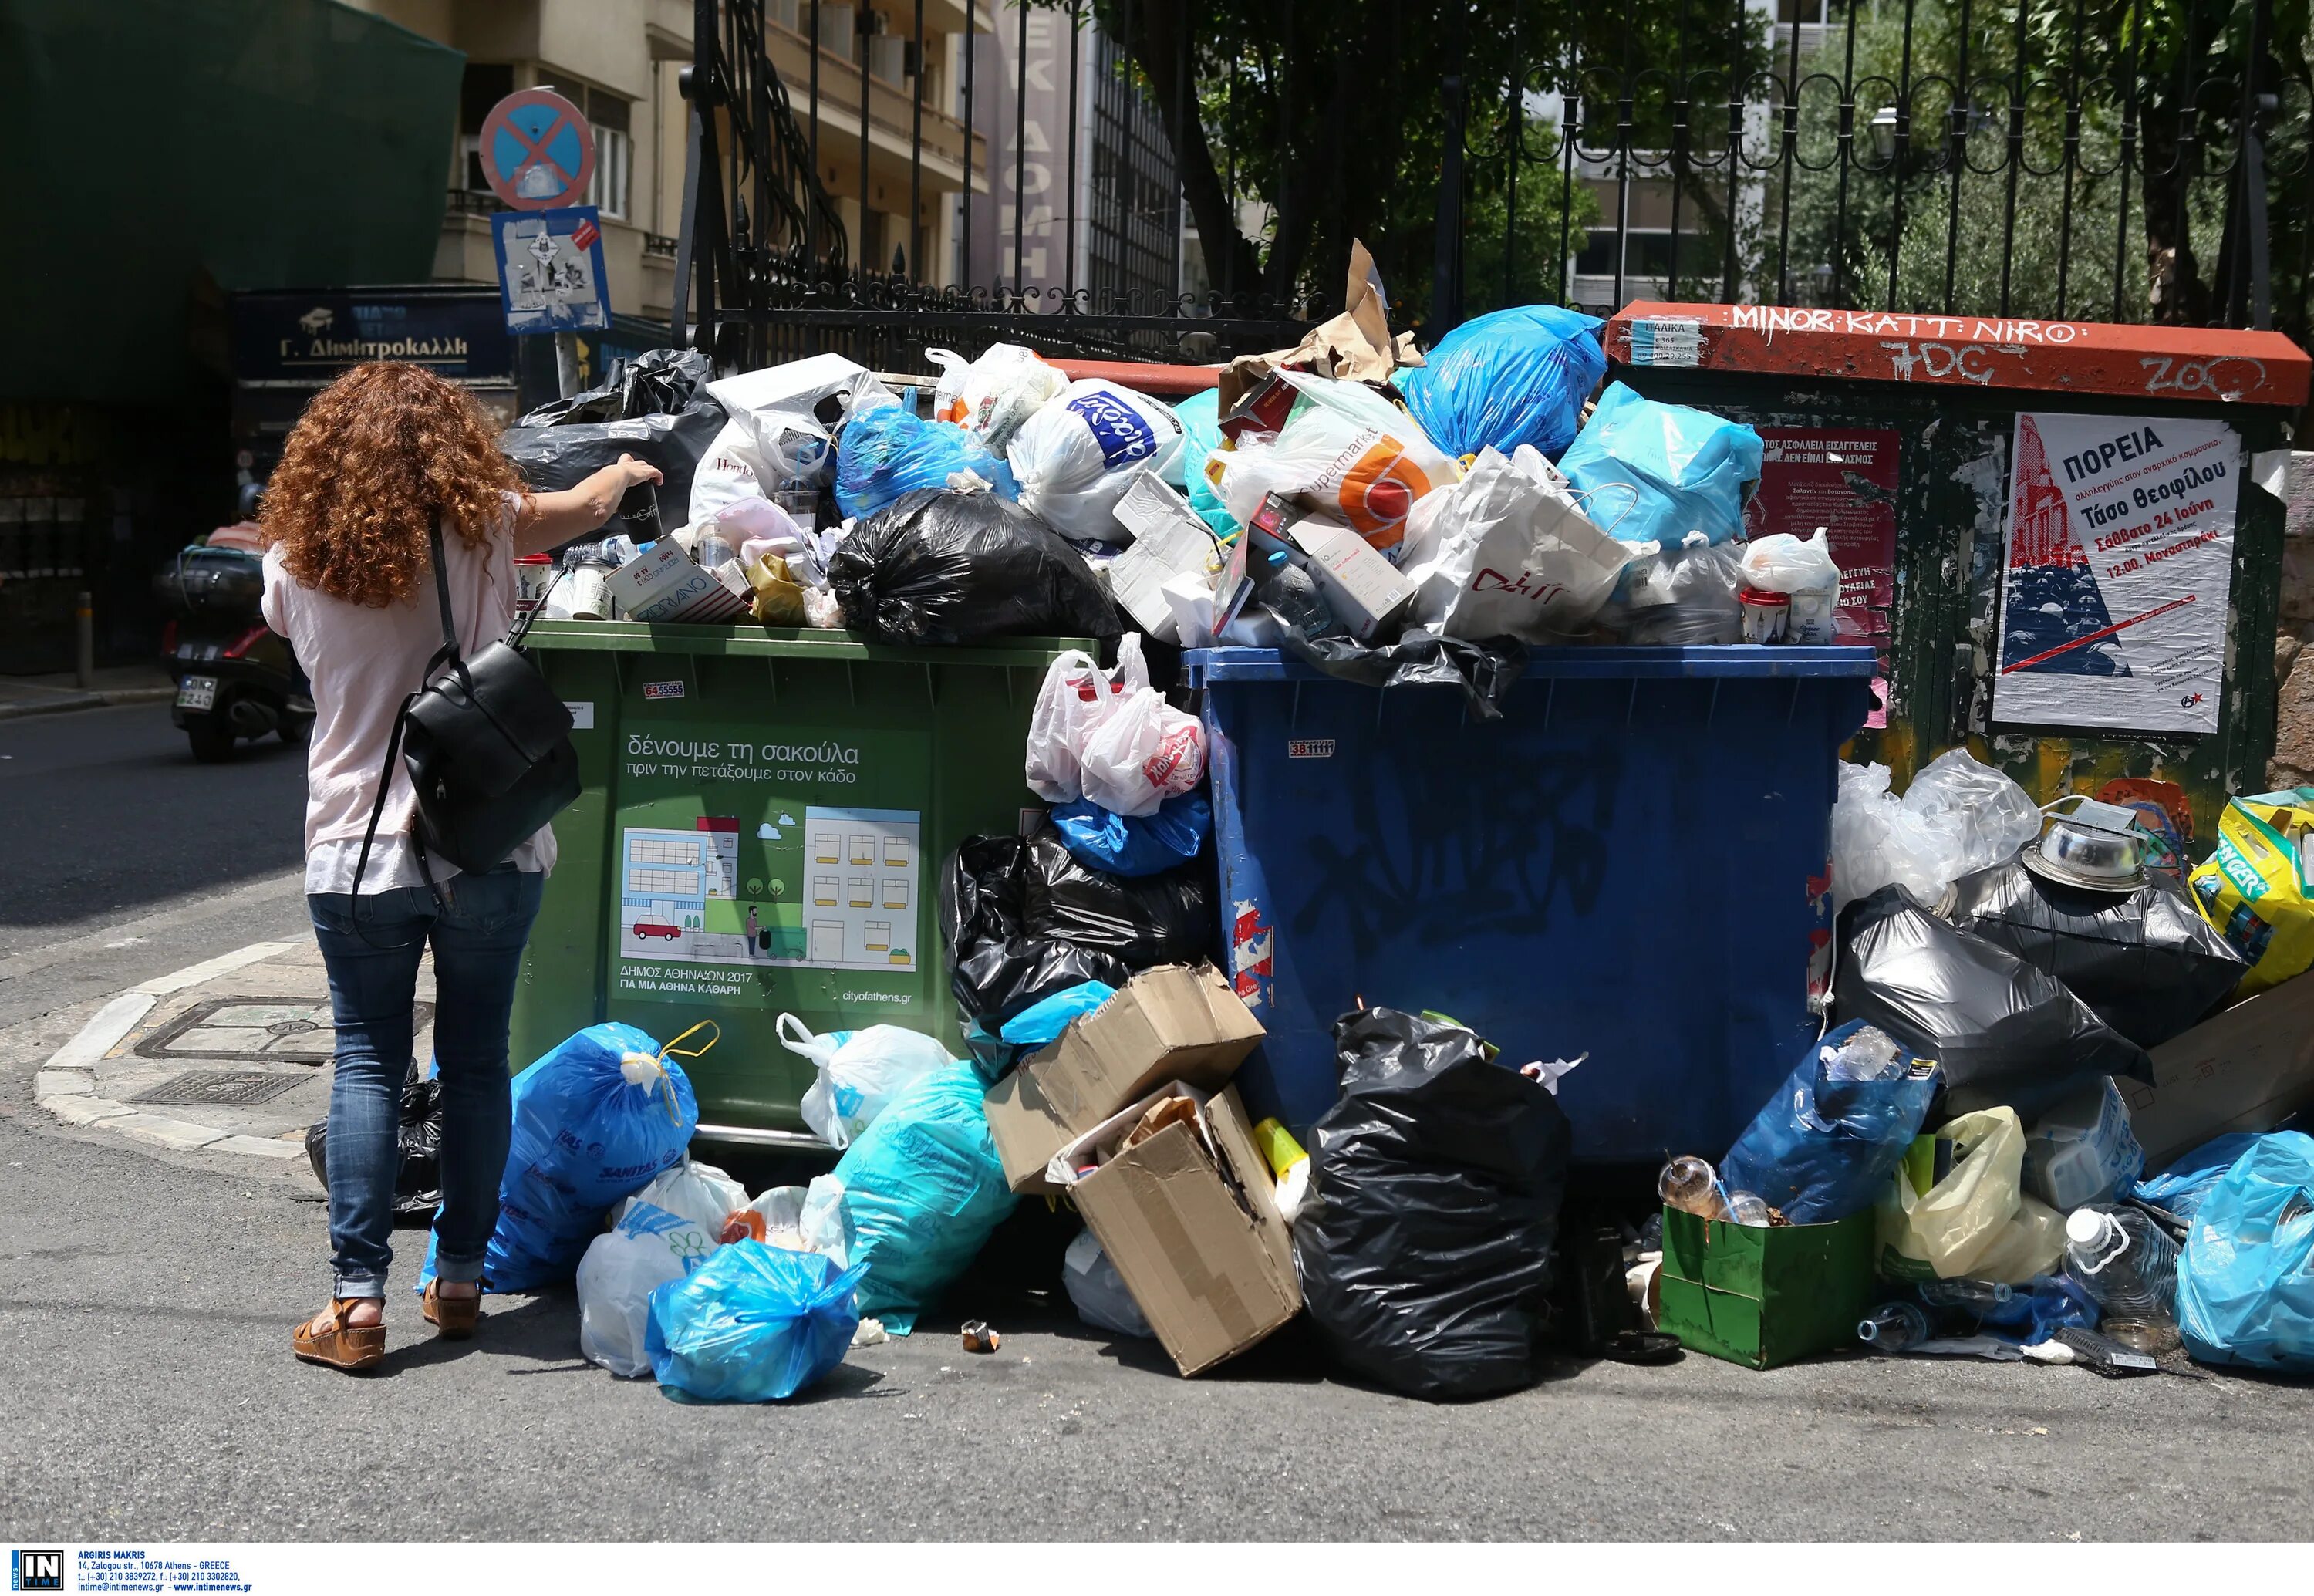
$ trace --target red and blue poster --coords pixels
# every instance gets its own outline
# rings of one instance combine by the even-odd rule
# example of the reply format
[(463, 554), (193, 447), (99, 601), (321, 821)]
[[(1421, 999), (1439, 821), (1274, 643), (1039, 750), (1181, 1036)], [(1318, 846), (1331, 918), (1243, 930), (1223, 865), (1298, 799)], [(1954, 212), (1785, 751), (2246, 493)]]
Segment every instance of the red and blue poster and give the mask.
[(2239, 436), (2223, 421), (2025, 412), (2016, 422), (1993, 717), (1999, 724), (2206, 735), (2217, 729), (2242, 457)]

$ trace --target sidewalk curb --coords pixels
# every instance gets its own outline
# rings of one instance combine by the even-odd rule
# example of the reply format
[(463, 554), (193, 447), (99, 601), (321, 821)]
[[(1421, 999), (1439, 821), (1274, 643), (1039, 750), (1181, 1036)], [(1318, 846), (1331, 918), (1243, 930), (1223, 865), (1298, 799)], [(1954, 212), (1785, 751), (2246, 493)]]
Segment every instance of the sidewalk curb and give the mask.
[(102, 1097), (95, 1092), (95, 1067), (151, 1012), (158, 999), (290, 950), (295, 943), (261, 940), (144, 983), (110, 999), (74, 1036), (40, 1065), (34, 1078), (35, 1103), (62, 1124), (108, 1130), (175, 1151), (225, 1151), (286, 1161), (304, 1160), (304, 1149), (296, 1144), (249, 1136), (150, 1112), (146, 1108)]
[(69, 692), (50, 701), (0, 703), (0, 721), (97, 708), (172, 701), (177, 690), (172, 686), (110, 690), (87, 692)]

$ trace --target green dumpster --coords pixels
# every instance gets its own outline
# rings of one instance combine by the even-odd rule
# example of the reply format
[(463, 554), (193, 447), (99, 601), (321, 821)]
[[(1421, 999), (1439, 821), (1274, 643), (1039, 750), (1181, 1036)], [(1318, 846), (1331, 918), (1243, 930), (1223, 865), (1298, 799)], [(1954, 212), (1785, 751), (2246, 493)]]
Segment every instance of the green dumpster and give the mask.
[(812, 1066), (778, 1043), (775, 1020), (791, 1011), (815, 1032), (896, 1023), (962, 1048), (937, 921), (936, 885), (943, 860), (968, 834), (1017, 830), (1035, 799), (1023, 782), (1024, 735), (1047, 666), (1078, 639), (1013, 639), (982, 648), (913, 649), (865, 645), (841, 632), (762, 627), (543, 622), (529, 633), (534, 657), (572, 710), (584, 791), (554, 824), (561, 851), (525, 961), (512, 1016), (512, 1057), (527, 1061), (591, 1022), (623, 1020), (667, 1040), (704, 1018), (720, 1027), (720, 1041), (687, 1068), (698, 1093), (702, 1136), (774, 1142), (802, 1132), (799, 1104)]
[(1698, 406), (1758, 428), (1767, 446), (1752, 530), (1806, 533), (1824, 525), (1842, 571), (1839, 640), (1872, 644), (1882, 658), (1885, 696), (1850, 754), (1890, 765), (1899, 790), (1935, 754), (1959, 745), (2009, 773), (2041, 804), (2073, 792), (2134, 808), (2145, 825), (2189, 859), (2207, 855), (2229, 797), (2265, 789), (2276, 720), (2274, 660), (2290, 423), (2310, 392), (2309, 357), (2277, 333), (1803, 308), (1637, 303), (1603, 330), (1612, 375), (1650, 398)]

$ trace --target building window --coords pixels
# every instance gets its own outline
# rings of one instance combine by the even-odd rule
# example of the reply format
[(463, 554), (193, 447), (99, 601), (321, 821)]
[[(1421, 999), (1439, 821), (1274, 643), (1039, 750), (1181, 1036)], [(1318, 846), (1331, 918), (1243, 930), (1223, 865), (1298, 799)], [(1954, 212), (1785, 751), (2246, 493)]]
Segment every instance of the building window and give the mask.
[(543, 75), (536, 86), (552, 90), (580, 107), (593, 129), (597, 160), (587, 202), (596, 207), (605, 216), (623, 219), (629, 215), (631, 178), (632, 145), (631, 128), (633, 103), (620, 95), (571, 82), (556, 82)]

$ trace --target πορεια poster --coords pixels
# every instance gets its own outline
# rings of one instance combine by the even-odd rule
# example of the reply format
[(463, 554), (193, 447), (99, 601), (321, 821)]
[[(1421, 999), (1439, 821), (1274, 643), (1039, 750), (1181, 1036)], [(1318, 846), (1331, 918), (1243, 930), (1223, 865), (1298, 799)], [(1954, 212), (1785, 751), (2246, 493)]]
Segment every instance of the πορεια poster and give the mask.
[(2222, 421), (2024, 412), (2016, 419), (1993, 719), (2000, 723), (2147, 732), (2211, 733), (2217, 728), (2242, 456), (2239, 436)]

